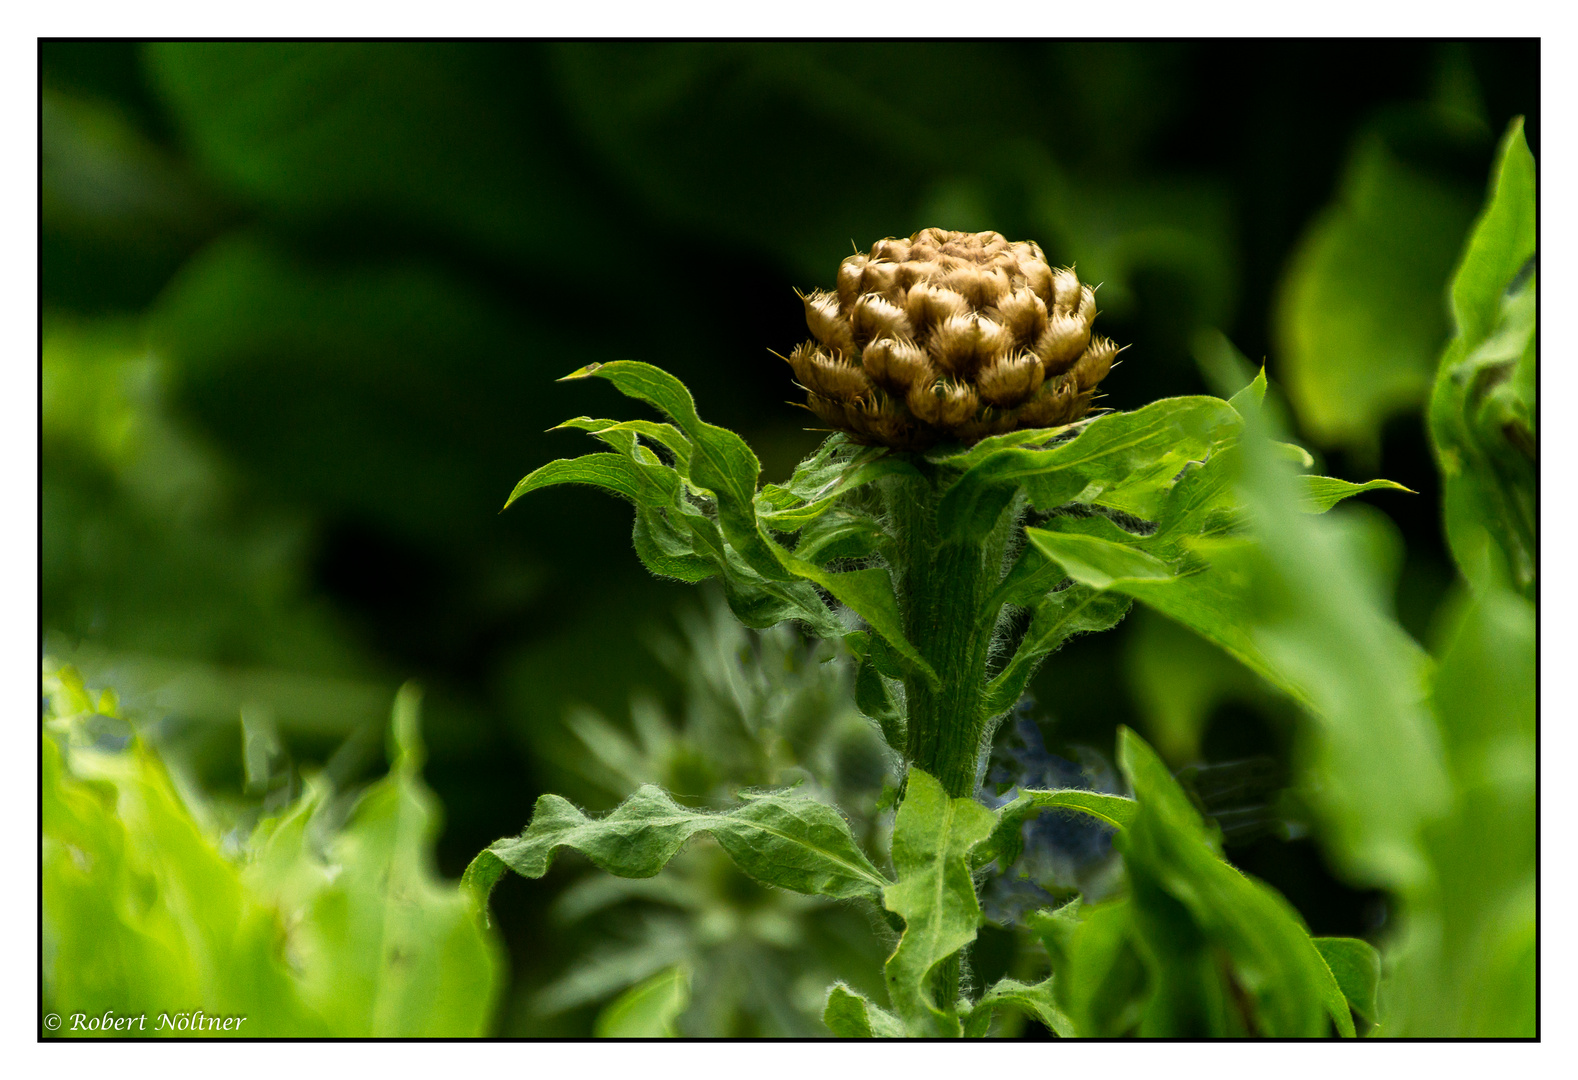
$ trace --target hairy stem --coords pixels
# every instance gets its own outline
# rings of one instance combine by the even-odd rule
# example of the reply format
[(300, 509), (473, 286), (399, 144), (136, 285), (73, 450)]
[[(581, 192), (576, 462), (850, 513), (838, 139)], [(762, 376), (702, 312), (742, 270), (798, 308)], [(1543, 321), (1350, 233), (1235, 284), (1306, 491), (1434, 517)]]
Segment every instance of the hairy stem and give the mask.
[(940, 678), (935, 688), (918, 675), (906, 677), (909, 762), (937, 778), (952, 798), (973, 796), (986, 729), (985, 692), (996, 612), (984, 608), (1001, 577), (1004, 550), (1012, 531), (1014, 512), (1007, 511), (989, 536), (981, 542), (944, 542), (937, 526), (937, 506), (948, 477), (934, 474), (893, 484), (883, 493), (897, 546), (895, 573), (907, 636)]

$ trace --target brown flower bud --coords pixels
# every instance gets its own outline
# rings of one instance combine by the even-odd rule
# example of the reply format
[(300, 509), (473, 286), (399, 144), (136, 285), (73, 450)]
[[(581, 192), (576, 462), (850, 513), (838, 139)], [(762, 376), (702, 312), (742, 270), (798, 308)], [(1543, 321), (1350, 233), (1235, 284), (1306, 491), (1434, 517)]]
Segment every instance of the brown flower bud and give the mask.
[(807, 406), (831, 426), (847, 432), (855, 441), (917, 451), (942, 441), (970, 442), (1020, 428), (1058, 426), (1084, 416), (1119, 350), (1111, 341), (1090, 334), (1096, 313), (1094, 292), (1070, 268), (1053, 271), (1034, 242), (1009, 242), (999, 234), (926, 229), (909, 238), (887, 238), (840, 264), (834, 293), (817, 291), (802, 297), (813, 340), (796, 347), (788, 359), (797, 380), (808, 392)]

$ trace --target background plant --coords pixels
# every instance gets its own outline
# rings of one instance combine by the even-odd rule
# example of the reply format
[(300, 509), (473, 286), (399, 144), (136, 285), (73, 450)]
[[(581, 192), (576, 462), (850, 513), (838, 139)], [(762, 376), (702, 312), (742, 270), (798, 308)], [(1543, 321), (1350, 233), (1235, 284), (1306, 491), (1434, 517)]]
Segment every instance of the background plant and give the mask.
[(435, 877), (430, 864), (438, 811), (422, 781), (417, 694), (409, 687), (398, 697), (389, 739), (390, 775), (349, 798), (322, 775), (279, 775), (268, 730), (247, 732), (248, 782), (271, 797), (233, 806), (209, 801), (169, 769), (135, 723), (122, 715), (113, 691), (89, 692), (76, 671), (45, 661), (42, 788), (43, 1011), (65, 1017), (55, 1036), (80, 1037), (71, 1017), (147, 1017), (137, 1034), (191, 1037), (192, 1031), (158, 1029), (159, 1016), (194, 1012), (244, 1020), (233, 1036), (475, 1036), (488, 1030), (503, 973), (500, 945), (456, 889)]

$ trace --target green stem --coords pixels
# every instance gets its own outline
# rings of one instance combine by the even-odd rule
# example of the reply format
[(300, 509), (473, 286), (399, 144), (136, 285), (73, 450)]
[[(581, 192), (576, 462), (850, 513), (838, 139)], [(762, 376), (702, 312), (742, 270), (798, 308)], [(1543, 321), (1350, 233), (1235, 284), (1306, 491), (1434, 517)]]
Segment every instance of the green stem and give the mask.
[(917, 674), (906, 677), (909, 762), (937, 778), (951, 797), (968, 797), (974, 793), (987, 720), (984, 710), (987, 668), (997, 614), (984, 608), (1002, 575), (1003, 555), (1016, 515), (1008, 510), (989, 536), (981, 542), (944, 542), (937, 527), (937, 505), (950, 477), (933, 472), (924, 478), (892, 483), (885, 491), (888, 515), (897, 544), (896, 579), (907, 636), (940, 678), (935, 687)]

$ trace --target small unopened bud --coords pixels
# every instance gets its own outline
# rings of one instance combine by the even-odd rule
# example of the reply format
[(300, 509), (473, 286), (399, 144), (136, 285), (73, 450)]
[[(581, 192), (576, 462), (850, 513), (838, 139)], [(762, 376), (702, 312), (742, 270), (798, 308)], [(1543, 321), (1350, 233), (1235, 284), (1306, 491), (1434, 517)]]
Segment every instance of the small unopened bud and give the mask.
[(807, 324), (815, 340), (798, 346), (787, 358), (814, 414), (863, 443), (916, 451), (947, 440), (966, 443), (1020, 428), (1059, 426), (1085, 415), (1119, 348), (1090, 332), (1096, 315), (1094, 292), (1069, 268), (1053, 271), (1034, 242), (1010, 242), (995, 232), (969, 233), (926, 228), (909, 238), (887, 238), (840, 264), (834, 293), (816, 292), (804, 297)]

